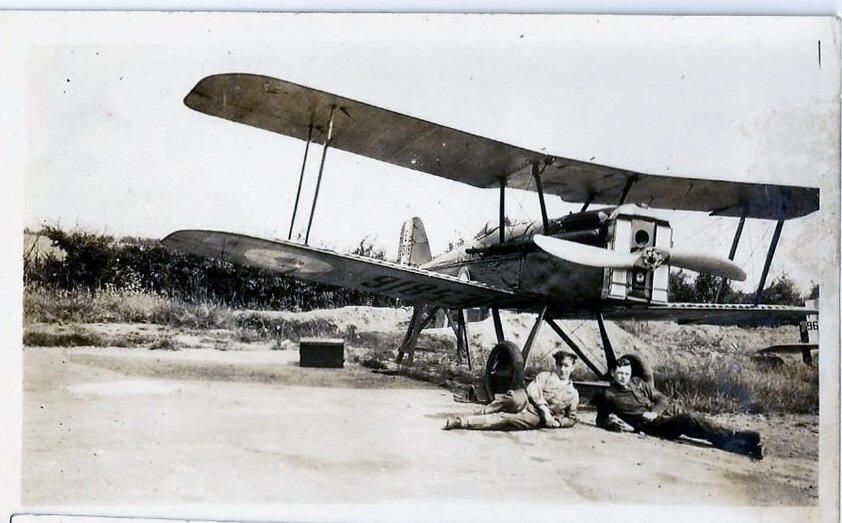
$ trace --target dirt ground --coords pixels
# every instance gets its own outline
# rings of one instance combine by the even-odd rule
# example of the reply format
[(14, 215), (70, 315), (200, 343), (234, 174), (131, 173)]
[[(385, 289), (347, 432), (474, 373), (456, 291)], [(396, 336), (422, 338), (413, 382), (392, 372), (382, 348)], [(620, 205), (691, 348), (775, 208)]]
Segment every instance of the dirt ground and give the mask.
[(23, 504), (30, 506), (63, 505), (314, 503), (362, 503), (422, 500), (439, 502), (470, 500), (526, 502), (659, 504), (792, 506), (817, 504), (817, 416), (728, 416), (731, 425), (761, 429), (767, 442), (768, 457), (760, 463), (692, 442), (671, 442), (635, 435), (607, 433), (593, 426), (594, 412), (583, 412), (584, 422), (572, 429), (507, 433), (440, 430), (447, 415), (469, 411), (473, 406), (455, 402), (447, 390), (398, 376), (382, 375), (348, 362), (343, 370), (299, 368), (297, 351), (189, 349), (174, 351), (104, 347), (53, 348), (27, 347), (24, 354)]

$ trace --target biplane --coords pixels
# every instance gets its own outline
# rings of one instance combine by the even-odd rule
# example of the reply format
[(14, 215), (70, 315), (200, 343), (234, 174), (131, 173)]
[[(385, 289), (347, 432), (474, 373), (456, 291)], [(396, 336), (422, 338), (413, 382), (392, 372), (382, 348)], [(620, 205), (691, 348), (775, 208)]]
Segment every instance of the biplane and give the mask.
[[(617, 359), (605, 326), (605, 320), (636, 319), (721, 324), (761, 322), (770, 318), (797, 323), (818, 312), (813, 308), (762, 304), (762, 292), (785, 221), (809, 215), (819, 209), (819, 188), (747, 183), (647, 174), (529, 150), (283, 80), (251, 74), (221, 74), (203, 78), (183, 100), (190, 109), (304, 141), (303, 160), (287, 240), (272, 240), (212, 230), (179, 230), (163, 239), (165, 246), (185, 252), (273, 270), (304, 280), (391, 296), (413, 306), (413, 315), (397, 354), (398, 362), (411, 363), (419, 334), (441, 309), (447, 314), (457, 338), (457, 357), (471, 364), (464, 310), (479, 307), (491, 309), (498, 344), (492, 349), (485, 366), (485, 389), (489, 395), (519, 386), (531, 347), (542, 325), (548, 324), (599, 378), (604, 378)], [(405, 168), (499, 192), (499, 215), (466, 244), (432, 258), (423, 223), (416, 217), (403, 223), (397, 263), (334, 252), (308, 245), (329, 148), (339, 149)], [(670, 266), (710, 274), (725, 280), (746, 280), (746, 273), (733, 261), (746, 219), (772, 220), (776, 222), (753, 304), (670, 303), (668, 281)], [(659, 214), (660, 209), (692, 211), (739, 218), (728, 257), (678, 248), (670, 223)], [(312, 144), (321, 145), (318, 174), (303, 243), (292, 238), (309, 151)], [(575, 343), (558, 319), (596, 319), (601, 336), (604, 361), (598, 361)], [(541, 211), (541, 221), (512, 223), (506, 217), (506, 189), (528, 190), (537, 196)], [(522, 348), (506, 340), (499, 312), (502, 308), (536, 313), (534, 325)], [(581, 210), (561, 217), (548, 216), (544, 195), (555, 195), (569, 203), (581, 204)]]

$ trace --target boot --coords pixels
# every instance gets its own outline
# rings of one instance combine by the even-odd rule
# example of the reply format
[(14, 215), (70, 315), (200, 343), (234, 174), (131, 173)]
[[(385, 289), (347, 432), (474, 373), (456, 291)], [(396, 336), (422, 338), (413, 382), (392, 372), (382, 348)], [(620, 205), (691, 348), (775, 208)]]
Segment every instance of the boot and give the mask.
[(735, 434), (737, 437), (743, 439), (747, 444), (751, 445), (755, 445), (760, 443), (760, 434), (755, 431), (737, 431)]
[(740, 431), (736, 433), (737, 437), (741, 439), (743, 443), (744, 454), (753, 459), (758, 460), (763, 459), (763, 447), (760, 435), (757, 431)]
[(718, 442), (716, 446), (726, 451), (747, 456), (753, 459), (759, 460), (763, 458), (763, 447), (759, 433), (752, 431), (735, 431), (732, 436)]
[(746, 455), (751, 458), (755, 460), (762, 460), (764, 456), (764, 448), (762, 442), (758, 442), (748, 449)]

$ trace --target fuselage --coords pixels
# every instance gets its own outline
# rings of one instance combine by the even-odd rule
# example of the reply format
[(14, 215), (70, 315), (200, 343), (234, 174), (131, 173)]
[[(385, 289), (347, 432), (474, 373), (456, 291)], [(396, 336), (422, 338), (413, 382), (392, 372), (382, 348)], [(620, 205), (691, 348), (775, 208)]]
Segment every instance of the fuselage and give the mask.
[(650, 246), (672, 246), (672, 232), (667, 222), (654, 216), (645, 209), (632, 204), (570, 214), (561, 218), (550, 220), (546, 232), (541, 222), (525, 222), (505, 225), (505, 240), (500, 242), (499, 224), (489, 223), (469, 242), (424, 264), (422, 268), (515, 291), (519, 296), (528, 295), (534, 298), (513, 306), (520, 308), (539, 308), (545, 305), (558, 310), (596, 308), (607, 302), (666, 303), (668, 267), (664, 266), (653, 271), (639, 270), (622, 270), (585, 266), (559, 259), (538, 249), (532, 240), (534, 235), (542, 234), (588, 245), (629, 253)]

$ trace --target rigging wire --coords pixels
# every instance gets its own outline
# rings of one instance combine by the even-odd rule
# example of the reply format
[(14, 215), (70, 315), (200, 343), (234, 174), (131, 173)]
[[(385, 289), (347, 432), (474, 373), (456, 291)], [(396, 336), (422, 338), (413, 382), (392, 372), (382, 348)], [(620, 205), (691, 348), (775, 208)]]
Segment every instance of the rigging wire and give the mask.
[[(526, 195), (521, 193), (520, 197), (515, 199), (515, 202), (518, 208), (520, 209), (522, 218), (526, 221), (529, 221), (530, 219), (529, 215), (523, 206), (523, 202), (525, 201)], [(534, 180), (530, 178), (526, 187), (522, 190), (528, 192)]]
[[(568, 334), (569, 337), (578, 343), (581, 349), (587, 352), (589, 356), (595, 359), (599, 359), (600, 355), (599, 349), (594, 347), (590, 344), (585, 344), (580, 336), (576, 336), (576, 332), (587, 323), (596, 323), (596, 320), (581, 320)], [(598, 330), (598, 326), (594, 328)]]
[(752, 236), (751, 231), (751, 220), (747, 220), (747, 224), (749, 225), (749, 243), (750, 251), (747, 257), (751, 267), (751, 280), (755, 282), (755, 276), (756, 274), (754, 261), (755, 257), (755, 252), (759, 246), (763, 243), (772, 231), (767, 227), (759, 239), (752, 242), (751, 240)]
[[(707, 232), (702, 236), (706, 239), (710, 239), (712, 235), (718, 240), (724, 236), (727, 224), (724, 217), (720, 216), (716, 217), (713, 223), (709, 222), (710, 218), (709, 216), (705, 216), (702, 221), (707, 220), (707, 223), (702, 223), (686, 236), (689, 238), (695, 238), (704, 231)], [(703, 242), (697, 242), (703, 244), (710, 245), (712, 241), (707, 241)]]
[[(425, 194), (429, 197), (431, 201), (435, 201), (438, 207), (442, 208), (453, 220), (458, 227), (462, 229), (463, 236), (462, 240), (469, 241), (477, 231), (470, 231), (464, 221), (465, 217), (464, 214), (461, 218), (454, 213), (451, 206), (446, 205), (427, 188), (423, 182), (415, 184), (416, 187), (420, 187)], [(453, 241), (454, 245), (458, 239), (454, 237)]]
[(595, 320), (581, 320), (579, 324), (574, 328), (571, 331), (569, 335), (572, 337), (575, 333), (578, 330), (583, 326), (584, 326), (586, 322), (591, 321), (597, 321)]

